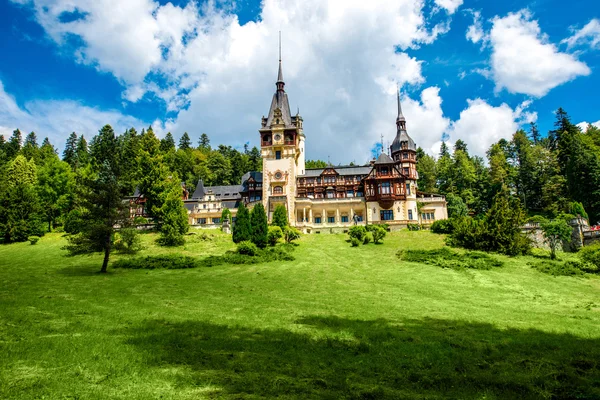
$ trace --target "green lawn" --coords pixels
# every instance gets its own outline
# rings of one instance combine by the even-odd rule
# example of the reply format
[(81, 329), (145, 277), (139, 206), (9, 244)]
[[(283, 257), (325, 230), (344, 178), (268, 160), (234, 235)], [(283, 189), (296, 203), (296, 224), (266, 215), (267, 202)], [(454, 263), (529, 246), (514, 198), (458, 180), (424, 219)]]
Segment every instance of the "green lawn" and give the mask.
[[(398, 249), (433, 249), (443, 246), (443, 238), (429, 232), (402, 232), (388, 235), (384, 244), (351, 248), (343, 235), (304, 235), (294, 253), (297, 261), (178, 270), (114, 270), (98, 275), (102, 256), (67, 257), (61, 248), (66, 242), (59, 234), (45, 235), (35, 247), (27, 243), (0, 246), (0, 399), (116, 399), (283, 398), (498, 399), (529, 398), (600, 399), (600, 278), (549, 277), (526, 265), (534, 257), (510, 258), (498, 256), (506, 266), (489, 271), (458, 271), (401, 261), (396, 256)], [(173, 252), (202, 257), (221, 254), (234, 247), (226, 236), (213, 231), (214, 238), (205, 242), (192, 235), (184, 249), (166, 249), (153, 246), (154, 235), (144, 235), (145, 255)]]

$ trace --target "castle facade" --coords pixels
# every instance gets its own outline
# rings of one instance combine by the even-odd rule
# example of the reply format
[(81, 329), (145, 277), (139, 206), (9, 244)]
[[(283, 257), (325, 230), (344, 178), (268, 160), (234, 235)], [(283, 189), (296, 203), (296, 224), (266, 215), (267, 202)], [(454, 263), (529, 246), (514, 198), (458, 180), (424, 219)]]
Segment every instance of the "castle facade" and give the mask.
[(305, 139), (302, 116), (291, 114), (280, 59), (276, 87), (267, 116), (262, 118), (259, 130), (262, 161), (262, 172), (249, 172), (244, 175), (240, 185), (205, 187), (200, 179), (194, 193), (184, 202), (192, 225), (219, 227), (221, 223), (221, 211), (227, 207), (232, 213), (234, 224), (238, 205), (243, 202), (250, 208), (259, 202), (264, 205), (270, 220), (277, 205), (283, 205), (287, 208), (289, 223), (307, 233), (344, 232), (352, 225), (387, 224), (393, 230), (412, 224), (431, 225), (435, 220), (448, 219), (446, 202), (443, 196), (418, 192), (418, 182), (416, 144), (407, 132), (405, 119), (398, 94), (398, 115), (396, 121), (396, 135), (389, 149), (389, 155), (384, 152), (376, 159), (364, 166), (330, 166), (319, 169), (305, 169)]

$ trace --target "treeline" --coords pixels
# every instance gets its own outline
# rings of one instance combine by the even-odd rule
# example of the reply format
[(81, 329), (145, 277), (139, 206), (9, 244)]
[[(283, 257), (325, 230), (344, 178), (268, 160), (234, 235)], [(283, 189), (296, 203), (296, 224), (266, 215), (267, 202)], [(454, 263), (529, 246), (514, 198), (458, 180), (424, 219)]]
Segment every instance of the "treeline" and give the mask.
[(262, 162), (259, 149), (245, 146), (242, 152), (224, 144), (212, 149), (208, 136), (204, 133), (195, 147), (188, 134), (184, 133), (176, 146), (172, 133), (168, 133), (162, 140), (157, 138), (151, 127), (139, 133), (133, 128), (117, 136), (108, 124), (88, 142), (84, 136), (73, 133), (68, 137), (62, 157), (46, 137), (40, 146), (36, 133), (32, 132), (24, 138), (18, 128), (7, 141), (0, 135), (0, 239), (5, 243), (24, 241), (33, 236), (40, 236), (59, 227), (69, 234), (79, 235), (92, 224), (79, 223), (89, 218), (104, 219), (102, 228), (97, 226), (96, 232), (105, 231), (111, 225), (125, 224), (128, 217), (123, 199), (134, 194), (136, 187), (145, 195), (147, 212), (161, 230), (163, 244), (176, 244), (181, 242), (181, 234), (187, 230), (187, 218), (181, 201), (182, 193), (181, 182), (192, 192), (200, 177), (208, 185), (239, 184), (243, 174), (251, 170), (261, 170)]
[(600, 223), (600, 129), (590, 125), (584, 131), (572, 123), (567, 113), (562, 108), (557, 110), (554, 128), (543, 138), (535, 124), (531, 124), (529, 131), (520, 130), (515, 133), (510, 141), (503, 139), (492, 145), (487, 152), (486, 158), (470, 155), (466, 145), (461, 139), (455, 143), (453, 153), (444, 142), (437, 159), (424, 153), (422, 149), (418, 150), (419, 189), (424, 192), (447, 195), (449, 213), (452, 218), (466, 215), (483, 216), (491, 210), (494, 198), (501, 192), (514, 199), (513, 206), (520, 206), (529, 217), (538, 215), (552, 219), (564, 213), (577, 213), (589, 218), (591, 223)]

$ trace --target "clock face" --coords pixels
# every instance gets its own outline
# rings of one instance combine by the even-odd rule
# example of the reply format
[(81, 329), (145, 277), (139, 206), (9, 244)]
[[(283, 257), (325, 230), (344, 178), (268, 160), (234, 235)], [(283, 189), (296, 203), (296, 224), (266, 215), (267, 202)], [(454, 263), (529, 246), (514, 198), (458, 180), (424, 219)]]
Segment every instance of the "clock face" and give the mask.
[(275, 140), (277, 141), (281, 140), (281, 136), (280, 134), (276, 134), (274, 137)]
[(282, 177), (282, 173), (280, 172), (276, 172), (275, 174), (275, 178), (277, 179), (281, 179)]

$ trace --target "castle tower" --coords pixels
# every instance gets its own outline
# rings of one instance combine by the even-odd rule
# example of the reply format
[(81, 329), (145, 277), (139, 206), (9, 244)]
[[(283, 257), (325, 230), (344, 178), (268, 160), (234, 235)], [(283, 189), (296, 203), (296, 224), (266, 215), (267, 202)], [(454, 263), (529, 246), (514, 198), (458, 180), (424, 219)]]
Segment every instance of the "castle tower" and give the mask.
[(284, 89), (285, 85), (283, 77), (281, 57), (281, 40), (280, 38), (279, 55), (279, 65), (276, 88), (267, 117), (263, 117), (259, 131), (263, 164), (263, 202), (270, 222), (274, 209), (279, 203), (286, 206), (290, 223), (295, 224), (295, 217), (296, 177), (305, 173), (305, 156), (304, 152), (305, 138), (303, 131), (303, 121), (298, 112), (295, 116), (291, 115), (288, 97)]
[(416, 153), (417, 147), (413, 139), (408, 135), (406, 127), (406, 120), (403, 114), (401, 105), (399, 89), (397, 94), (398, 114), (396, 121), (397, 129), (397, 134), (390, 148), (390, 153), (398, 169), (405, 178), (406, 186), (406, 215), (410, 209), (413, 216), (417, 216), (416, 198), (418, 174), (417, 171), (417, 158)]

